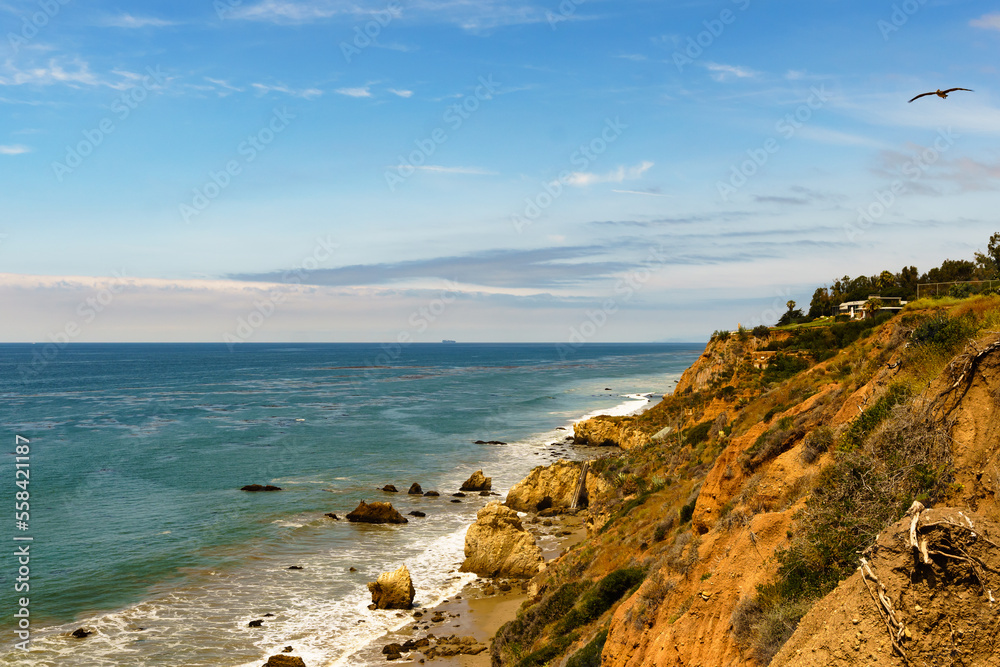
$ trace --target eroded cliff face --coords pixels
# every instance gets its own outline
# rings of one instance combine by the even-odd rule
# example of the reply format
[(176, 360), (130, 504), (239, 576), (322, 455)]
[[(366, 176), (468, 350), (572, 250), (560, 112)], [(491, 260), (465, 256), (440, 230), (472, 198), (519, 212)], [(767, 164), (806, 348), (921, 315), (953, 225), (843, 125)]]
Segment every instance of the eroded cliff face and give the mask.
[[(955, 473), (944, 499), (957, 508), (978, 512), (987, 521), (997, 516), (1000, 487), (1000, 361), (1000, 336), (985, 333), (947, 365), (934, 365), (907, 341), (923, 313), (897, 318), (783, 382), (761, 387), (753, 360), (763, 345), (755, 339), (715, 341), (685, 375), (676, 392), (645, 415), (582, 428), (584, 434), (626, 445), (623, 452), (610, 454), (592, 465), (605, 486), (593, 495), (587, 513), (594, 527), (587, 540), (535, 576), (536, 604), (548, 605), (566, 581), (596, 581), (620, 568), (645, 567), (645, 582), (585, 629), (562, 655), (571, 655), (607, 632), (600, 664), (621, 667), (713, 665), (731, 667), (761, 664), (753, 649), (738, 642), (733, 629), (741, 608), (762, 586), (773, 583), (779, 565), (778, 554), (788, 548), (820, 474), (837, 460), (837, 443), (865, 416), (877, 411), (895, 386), (905, 383), (914, 388), (910, 404), (950, 435)], [(874, 636), (878, 624), (864, 630), (863, 655), (881, 657), (888, 644)], [(634, 437), (659, 431), (670, 424), (670, 435), (658, 441)], [(811, 651), (813, 646), (795, 638), (794, 651)], [(830, 613), (847, 608), (843, 602), (818, 608)], [(783, 654), (781, 665), (809, 664)], [(983, 591), (974, 586), (965, 591), (982, 602)], [(992, 592), (1000, 605), (1000, 589), (990, 573)], [(830, 660), (814, 664), (877, 664)], [(808, 616), (802, 627), (816, 630)], [(553, 638), (542, 636), (535, 649)]]

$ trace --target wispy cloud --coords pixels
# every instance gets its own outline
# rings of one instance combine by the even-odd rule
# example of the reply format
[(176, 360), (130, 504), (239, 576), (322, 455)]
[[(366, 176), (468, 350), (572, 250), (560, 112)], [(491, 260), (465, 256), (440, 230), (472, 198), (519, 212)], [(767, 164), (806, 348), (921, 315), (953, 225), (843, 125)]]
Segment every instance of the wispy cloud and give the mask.
[(716, 81), (723, 82), (735, 79), (749, 78), (753, 78), (757, 77), (759, 73), (746, 67), (729, 65), (711, 62), (704, 63), (705, 68), (709, 70), (711, 77)]
[(370, 86), (366, 86), (360, 87), (348, 87), (336, 89), (334, 92), (341, 95), (357, 98), (369, 98), (373, 96), (370, 90)]
[(644, 161), (639, 164), (631, 167), (620, 166), (613, 171), (603, 174), (599, 174), (588, 172), (575, 172), (571, 174), (567, 182), (570, 185), (581, 187), (602, 183), (620, 183), (641, 178), (646, 172), (654, 166), (654, 162)]
[(315, 88), (299, 89), (301, 90), (292, 89), (282, 84), (278, 84), (274, 85), (270, 84), (253, 83), (252, 86), (260, 95), (264, 95), (273, 92), (283, 93), (288, 95), (305, 99), (312, 99), (322, 95), (323, 91)]
[(611, 191), (619, 194), (638, 195), (673, 198), (673, 195), (662, 194), (657, 189), (637, 190), (614, 189)]
[(225, 96), (233, 92), (244, 92), (246, 88), (242, 88), (232, 85), (228, 81), (221, 79), (217, 79), (205, 76), (204, 79), (209, 82), (222, 89), (219, 93), (220, 96)]
[(970, 24), (973, 27), (996, 30), (1000, 31), (1000, 12), (996, 12), (992, 13), (989, 13), (971, 21)]
[(165, 27), (179, 25), (174, 21), (153, 17), (141, 17), (126, 13), (105, 20), (100, 24), (107, 27), (114, 27), (130, 29), (134, 29), (148, 27)]
[(0, 69), (0, 86), (35, 85), (39, 86), (64, 85), (74, 88), (91, 87), (107, 87), (117, 90), (126, 90), (147, 79), (147, 75), (123, 70), (112, 70), (113, 77), (92, 72), (88, 63), (80, 58), (69, 60), (58, 58), (51, 58), (43, 64), (32, 64), (22, 67), (17, 66), (10, 60), (6, 61)]
[(22, 145), (17, 144), (13, 145), (0, 145), (0, 155), (18, 155), (28, 153), (32, 151), (32, 148)]
[(482, 168), (474, 167), (450, 167), (435, 165), (423, 165), (421, 166), (414, 166), (413, 169), (417, 171), (423, 171), (433, 173), (453, 174), (474, 175), (497, 175), (497, 172), (487, 170)]
[(391, 88), (387, 91), (402, 98), (408, 98), (412, 97), (414, 93), (410, 90), (400, 89), (393, 89)]

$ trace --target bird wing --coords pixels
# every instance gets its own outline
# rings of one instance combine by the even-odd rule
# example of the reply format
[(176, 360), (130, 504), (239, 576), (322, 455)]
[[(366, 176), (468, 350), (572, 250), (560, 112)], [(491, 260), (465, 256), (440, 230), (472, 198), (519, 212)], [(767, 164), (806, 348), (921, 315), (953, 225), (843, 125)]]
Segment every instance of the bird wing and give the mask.
[(950, 93), (956, 91), (963, 91), (974, 92), (974, 91), (970, 89), (960, 88), (953, 88), (942, 92), (946, 93)]
[(917, 99), (930, 95), (934, 95), (937, 93), (935, 92), (927, 92), (929, 93), (924, 93), (916, 96), (910, 100), (908, 101), (911, 103)]

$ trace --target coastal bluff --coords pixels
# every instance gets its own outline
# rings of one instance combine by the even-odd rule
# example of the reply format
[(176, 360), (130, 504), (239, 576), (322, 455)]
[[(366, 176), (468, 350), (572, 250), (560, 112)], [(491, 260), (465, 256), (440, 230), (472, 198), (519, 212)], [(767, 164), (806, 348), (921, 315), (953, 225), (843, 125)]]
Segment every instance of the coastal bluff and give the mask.
[(650, 443), (650, 435), (634, 427), (630, 418), (624, 417), (598, 416), (593, 418), (579, 422), (574, 425), (574, 443), (579, 445), (594, 446), (617, 446), (624, 450), (638, 449)]
[(582, 491), (580, 507), (586, 506), (589, 498), (595, 497), (607, 490), (607, 484), (599, 475), (587, 474), (584, 483), (583, 489), (580, 489), (580, 480), (585, 464), (562, 459), (549, 465), (536, 467), (526, 477), (511, 488), (504, 503), (508, 507), (520, 512), (536, 512), (551, 509), (562, 511), (571, 509), (577, 497), (578, 491)]

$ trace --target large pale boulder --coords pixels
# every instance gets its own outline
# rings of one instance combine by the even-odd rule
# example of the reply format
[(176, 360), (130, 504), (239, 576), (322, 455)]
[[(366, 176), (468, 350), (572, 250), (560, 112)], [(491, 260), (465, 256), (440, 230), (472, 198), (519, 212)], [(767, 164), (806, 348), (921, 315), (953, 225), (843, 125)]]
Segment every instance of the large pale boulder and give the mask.
[[(550, 465), (536, 467), (526, 477), (511, 488), (504, 504), (508, 507), (521, 512), (535, 512), (551, 508), (558, 510), (566, 510), (572, 507), (578, 490), (583, 464), (566, 460), (560, 460)], [(588, 501), (607, 489), (607, 485), (599, 475), (588, 473), (580, 503), (581, 508), (586, 506)]]
[(516, 512), (494, 500), (478, 512), (476, 522), (468, 528), (465, 544), (465, 559), (460, 571), (473, 572), (482, 577), (501, 577), (524, 578), (533, 576), (544, 566), (541, 552), (532, 535), (525, 530)]
[(407, 566), (403, 565), (394, 572), (381, 573), (375, 582), (369, 582), (367, 585), (372, 595), (372, 601), (376, 609), (411, 609), (415, 591)]
[(369, 504), (362, 500), (358, 507), (345, 517), (351, 522), (374, 523), (408, 523), (408, 520), (399, 513), (390, 503), (380, 502), (374, 502)]
[(600, 446), (617, 446), (625, 450), (640, 448), (650, 443), (650, 436), (633, 426), (631, 419), (624, 417), (599, 416), (594, 418), (576, 423), (574, 427), (574, 442), (579, 445)]
[(474, 473), (469, 479), (464, 482), (460, 488), (460, 491), (490, 491), (492, 484), (492, 478), (485, 477), (481, 469)]

